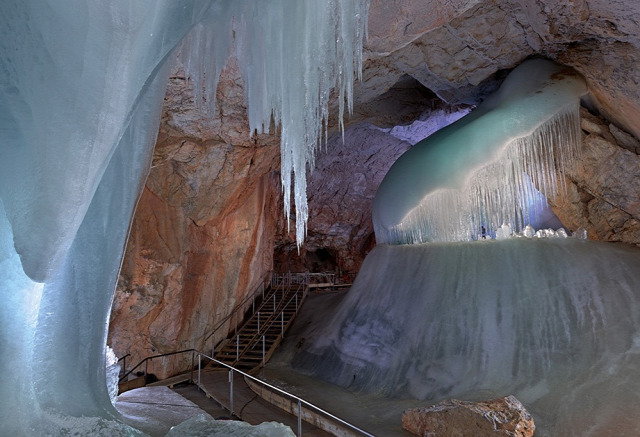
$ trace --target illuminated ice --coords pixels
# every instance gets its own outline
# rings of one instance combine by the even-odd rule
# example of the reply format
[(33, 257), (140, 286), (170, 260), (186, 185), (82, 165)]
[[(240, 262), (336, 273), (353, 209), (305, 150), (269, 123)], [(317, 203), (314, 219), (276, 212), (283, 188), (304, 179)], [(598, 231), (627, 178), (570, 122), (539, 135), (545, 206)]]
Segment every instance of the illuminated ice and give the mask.
[(355, 391), (383, 394), (392, 398), (415, 398), (427, 405), (451, 397), (474, 400), (490, 399), (513, 394), (528, 408), (536, 422), (536, 436), (578, 436), (635, 435), (640, 427), (640, 378), (640, 248), (571, 238), (512, 238), (501, 241), (414, 244), (410, 245), (378, 245), (369, 253), (350, 292), (322, 323), (327, 329), (301, 333), (306, 342), (293, 361), (299, 370)]
[[(190, 71), (216, 82), (221, 63), (235, 43), (239, 51), (240, 67), (247, 80), (251, 125), (260, 131), (267, 127), (271, 116), (283, 126), (283, 177), (295, 171), (296, 206), (300, 208), (296, 223), (304, 227), (304, 175), (323, 124), (331, 85), (336, 86), (342, 103), (351, 103), (351, 80), (360, 63), (367, 0), (332, 2), (197, 0), (111, 0), (43, 0), (38, 2), (7, 0), (0, 3), (0, 243), (0, 374), (0, 424), (5, 435), (135, 435), (135, 431), (118, 422), (119, 416), (110, 401), (106, 380), (105, 346), (110, 307), (133, 210), (144, 183), (158, 127), (169, 66), (182, 39), (200, 22), (214, 31), (194, 30), (189, 43), (199, 45), (205, 55), (195, 47)], [(208, 89), (201, 95), (211, 97), (216, 89)]]
[(467, 241), (476, 238), (483, 225), (491, 236), (502, 223), (509, 223), (517, 233), (535, 219), (539, 210), (538, 191), (548, 198), (561, 187), (555, 171), (571, 163), (579, 151), (579, 99), (586, 91), (584, 81), (573, 71), (542, 59), (533, 59), (523, 63), (508, 76), (499, 90), (468, 115), (425, 139), (404, 154), (391, 168), (378, 189), (373, 208), (373, 218), (377, 243), (417, 243), (429, 241)]
[(206, 437), (296, 437), (290, 427), (276, 422), (266, 422), (253, 426), (245, 422), (215, 420), (207, 415), (202, 414), (193, 417), (182, 423), (173, 427), (165, 437), (179, 437), (183, 436)]

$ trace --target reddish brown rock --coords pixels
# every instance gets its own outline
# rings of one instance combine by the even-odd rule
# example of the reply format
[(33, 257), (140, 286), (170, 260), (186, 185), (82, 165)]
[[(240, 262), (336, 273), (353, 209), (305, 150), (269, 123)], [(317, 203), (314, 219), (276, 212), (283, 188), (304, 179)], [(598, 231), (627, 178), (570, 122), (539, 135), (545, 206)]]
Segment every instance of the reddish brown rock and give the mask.
[(530, 437), (534, 435), (535, 427), (533, 419), (521, 403), (513, 396), (505, 397), (482, 402), (470, 402), (455, 400), (448, 400), (430, 407), (423, 407), (405, 410), (402, 418), (403, 428), (421, 437), (481, 437), (485, 436)]
[[(147, 356), (191, 348), (210, 351), (210, 341), (205, 344), (204, 339), (218, 322), (230, 313), (231, 309), (256, 288), (261, 280), (272, 268), (272, 258), (279, 197), (277, 185), (279, 164), (279, 139), (275, 136), (250, 136), (242, 86), (235, 64), (231, 62), (222, 75), (219, 101), (213, 122), (197, 111), (193, 103), (192, 90), (178, 67), (173, 75), (168, 88), (161, 127), (150, 174), (136, 212), (113, 305), (108, 342), (119, 357), (129, 353), (128, 368)], [(191, 364), (191, 356), (186, 355), (152, 361), (148, 371), (162, 377), (178, 372)], [(225, 328), (218, 335), (227, 335)]]

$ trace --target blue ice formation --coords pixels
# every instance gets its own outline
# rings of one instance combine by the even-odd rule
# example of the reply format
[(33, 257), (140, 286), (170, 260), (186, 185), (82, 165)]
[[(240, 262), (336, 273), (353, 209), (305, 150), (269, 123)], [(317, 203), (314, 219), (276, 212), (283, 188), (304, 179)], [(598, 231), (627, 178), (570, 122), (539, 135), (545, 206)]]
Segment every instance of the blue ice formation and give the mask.
[[(189, 34), (189, 70), (199, 85), (206, 76), (215, 85), (218, 73), (234, 43), (247, 81), (251, 126), (262, 132), (272, 118), (282, 126), (283, 177), (290, 188), (290, 171), (295, 171), (297, 205), (304, 210), (304, 173), (323, 124), (331, 85), (350, 103), (353, 76), (360, 64), (367, 0), (332, 2), (197, 0), (45, 0), (37, 1), (7, 0), (0, 3), (0, 345), (0, 425), (5, 435), (133, 435), (137, 432), (119, 423), (106, 386), (105, 347), (110, 308), (132, 216), (150, 164), (169, 68), (178, 45)], [(304, 213), (299, 213), (297, 223), (304, 227)], [(211, 86), (204, 94), (216, 95)], [(233, 41), (231, 21), (236, 25)]]
[(514, 394), (526, 407), (536, 422), (536, 436), (582, 436), (637, 435), (639, 427), (640, 393), (640, 248), (573, 238), (516, 238), (502, 241), (433, 243), (410, 245), (377, 245), (368, 255), (352, 287), (339, 304), (318, 318), (325, 330), (309, 329), (298, 334), (306, 340), (292, 362), (298, 370), (357, 392), (381, 394), (392, 399), (416, 399), (415, 405), (430, 405), (446, 399), (484, 400)]
[(531, 59), (523, 63), (509, 74), (500, 88), (468, 115), (418, 143), (396, 161), (383, 180), (374, 199), (373, 219), (377, 242), (409, 244), (431, 241), (467, 241), (477, 238), (483, 227), (492, 234), (503, 224), (508, 224), (517, 232), (533, 221), (541, 203), (539, 190), (544, 196), (553, 196), (562, 185), (555, 171), (571, 164), (579, 152), (580, 144), (579, 115), (579, 99), (586, 91), (585, 83), (574, 71), (543, 59)]

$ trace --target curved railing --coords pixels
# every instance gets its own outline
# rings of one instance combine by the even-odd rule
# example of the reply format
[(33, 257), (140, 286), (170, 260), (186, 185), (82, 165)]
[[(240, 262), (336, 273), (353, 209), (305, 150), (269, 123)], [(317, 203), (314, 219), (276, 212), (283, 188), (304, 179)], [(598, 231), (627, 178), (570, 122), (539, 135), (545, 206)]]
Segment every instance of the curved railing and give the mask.
[(230, 380), (230, 404), (227, 408), (231, 415), (234, 415), (233, 398), (234, 390), (233, 386), (234, 374), (236, 373), (268, 389), (294, 401), (297, 403), (297, 411), (291, 412), (298, 417), (298, 436), (302, 437), (302, 427), (303, 407), (330, 420), (347, 429), (360, 435), (371, 437), (375, 437), (374, 435), (334, 415), (307, 401), (295, 395), (230, 366), (202, 353), (198, 353), (197, 384), (201, 388), (201, 370), (202, 368), (201, 361), (203, 357), (219, 365), (227, 368), (230, 373), (229, 382)]
[[(179, 351), (151, 356), (144, 359), (123, 376), (120, 380), (121, 381), (138, 368), (145, 364), (145, 376), (147, 372), (147, 364), (153, 359), (180, 354), (191, 353), (193, 366), (191, 368), (191, 382), (196, 383), (199, 388), (202, 388), (201, 377), (202, 367), (202, 358), (208, 360), (228, 369), (230, 373), (229, 382), (230, 388), (229, 407), (222, 405), (229, 411), (230, 415), (234, 415), (234, 393), (233, 380), (236, 373), (253, 382), (296, 402), (297, 404), (297, 411), (291, 411), (298, 419), (298, 436), (302, 437), (302, 429), (303, 407), (312, 412), (320, 415), (351, 431), (363, 436), (374, 437), (374, 435), (332, 414), (309, 402), (291, 393), (270, 384), (209, 356), (195, 349), (188, 349)], [(192, 377), (197, 370), (197, 381)], [(194, 360), (197, 355), (197, 368)]]
[[(144, 364), (144, 375), (146, 379), (148, 372), (148, 365), (153, 359), (162, 358), (169, 356), (186, 353), (188, 352), (192, 352), (192, 362), (191, 371), (192, 375), (191, 380), (193, 380), (193, 370), (195, 366), (195, 354), (200, 352), (195, 349), (186, 349), (184, 350), (151, 356), (145, 358), (121, 377), (119, 379), (119, 383), (123, 382), (127, 377)], [(125, 357), (129, 355), (128, 353)]]

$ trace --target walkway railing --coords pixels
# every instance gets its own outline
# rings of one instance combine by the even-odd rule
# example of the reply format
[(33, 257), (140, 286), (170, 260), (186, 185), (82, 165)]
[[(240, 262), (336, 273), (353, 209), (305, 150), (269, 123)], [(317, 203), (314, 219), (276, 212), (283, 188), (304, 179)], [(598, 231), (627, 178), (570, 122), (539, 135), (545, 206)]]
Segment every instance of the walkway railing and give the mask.
[(353, 282), (357, 273), (346, 272), (338, 275), (332, 272), (311, 273), (307, 272), (295, 273), (297, 272), (290, 272), (286, 273), (273, 273), (271, 279), (271, 286), (274, 287), (290, 286), (298, 284), (312, 285), (317, 284), (326, 284), (337, 285), (354, 283)]
[[(293, 321), (293, 318), (285, 317), (285, 312), (292, 311), (297, 315), (300, 308), (307, 296), (308, 287), (302, 283), (297, 286), (295, 290), (291, 291), (295, 286), (290, 286), (289, 298), (285, 303), (286, 292), (283, 292), (281, 299), (277, 302), (275, 291), (273, 294), (273, 300), (269, 298), (263, 301), (257, 311), (248, 318), (246, 323), (250, 323), (252, 317), (256, 317), (257, 327), (255, 334), (241, 349), (240, 343), (240, 337), (237, 332), (234, 337), (236, 348), (236, 365), (246, 352), (253, 350), (261, 341), (262, 345), (262, 360), (259, 366), (264, 366), (274, 350), (284, 338), (285, 331)], [(280, 334), (269, 344), (269, 351), (265, 346), (267, 342), (265, 337), (269, 331), (274, 325), (280, 328)]]
[[(235, 323), (234, 333), (237, 333), (239, 320), (238, 319), (240, 312), (240, 323), (249, 307), (247, 303), (251, 302), (252, 308), (252, 314), (255, 313), (255, 302), (257, 297), (260, 295), (263, 301), (264, 299), (265, 290), (270, 282), (266, 279), (273, 273), (269, 270), (261, 279), (260, 283), (256, 288), (254, 292), (234, 307), (232, 311), (215, 326), (211, 333), (205, 337), (204, 341), (205, 345), (209, 339), (212, 338), (212, 348), (211, 346), (212, 355), (214, 355), (217, 344), (223, 341), (227, 338), (227, 333), (217, 335), (217, 332), (224, 326), (226, 322), (233, 318)], [(216, 338), (218, 338), (218, 343), (216, 343)]]
[[(152, 356), (144, 359), (123, 376), (120, 381), (124, 380), (131, 373), (144, 365), (146, 377), (148, 363), (154, 359), (173, 355), (191, 353), (192, 363), (190, 381), (197, 384), (198, 388), (202, 388), (201, 378), (202, 368), (202, 357), (226, 368), (229, 370), (229, 382), (230, 386), (229, 390), (229, 406), (223, 406), (229, 411), (230, 415), (234, 415), (234, 388), (233, 384), (235, 373), (264, 387), (296, 402), (297, 404), (297, 411), (294, 415), (298, 417), (298, 437), (302, 437), (302, 410), (303, 406), (308, 410), (321, 415), (339, 425), (364, 436), (374, 437), (374, 435), (330, 413), (303, 399), (280, 388), (274, 386), (270, 384), (209, 356), (195, 349), (187, 349), (180, 351)], [(197, 370), (197, 380), (194, 380), (194, 374)], [(195, 366), (195, 359), (197, 356), (197, 369)], [(238, 412), (237, 417), (241, 418)]]
[[(144, 364), (144, 374), (145, 380), (148, 374), (148, 367), (150, 362), (155, 359), (191, 352), (192, 354), (191, 377), (191, 381), (193, 381), (193, 370), (195, 366), (195, 354), (200, 352), (194, 349), (188, 349), (184, 350), (151, 356), (146, 358), (141, 361), (135, 366), (119, 378), (119, 383), (123, 382), (125, 379), (137, 369), (142, 367)], [(129, 355), (128, 353), (125, 357)]]
[(361, 435), (374, 437), (374, 435), (334, 415), (299, 397), (284, 390), (267, 383), (257, 378), (230, 366), (202, 353), (198, 353), (197, 382), (198, 387), (202, 386), (201, 382), (202, 358), (207, 359), (229, 369), (230, 392), (229, 393), (230, 405), (226, 407), (232, 416), (234, 413), (234, 390), (233, 383), (235, 373), (242, 375), (245, 379), (249, 379), (262, 386), (294, 401), (297, 403), (297, 410), (296, 415), (298, 419), (298, 437), (302, 437), (302, 411), (303, 405), (306, 409), (321, 415), (342, 426)]

